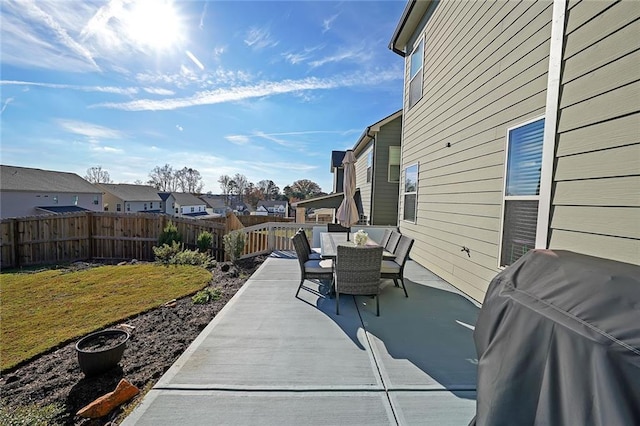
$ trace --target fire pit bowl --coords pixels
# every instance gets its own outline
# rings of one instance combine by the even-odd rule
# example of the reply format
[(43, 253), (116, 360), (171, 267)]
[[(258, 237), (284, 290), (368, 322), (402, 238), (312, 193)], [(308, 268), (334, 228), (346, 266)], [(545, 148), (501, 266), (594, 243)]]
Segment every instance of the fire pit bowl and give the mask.
[(80, 367), (85, 376), (95, 376), (114, 367), (121, 359), (130, 335), (126, 331), (118, 329), (107, 329), (86, 335), (76, 343), (76, 350)]

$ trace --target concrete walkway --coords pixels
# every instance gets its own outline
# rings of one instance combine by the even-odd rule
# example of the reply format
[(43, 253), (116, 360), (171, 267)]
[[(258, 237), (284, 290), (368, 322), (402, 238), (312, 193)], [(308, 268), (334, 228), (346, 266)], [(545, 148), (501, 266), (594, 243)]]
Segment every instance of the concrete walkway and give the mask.
[(341, 296), (340, 316), (335, 316), (335, 300), (319, 295), (320, 286), (310, 281), (305, 282), (311, 291), (302, 289), (297, 299), (295, 295), (299, 280), (298, 260), (285, 253), (280, 253), (265, 262), (144, 398), (122, 425), (467, 425), (475, 413), (476, 355), (472, 335), (479, 308), (437, 276), (409, 261), (405, 273), (409, 298), (405, 298), (401, 289), (386, 280), (380, 301), (380, 317), (375, 317), (375, 300), (367, 297)]

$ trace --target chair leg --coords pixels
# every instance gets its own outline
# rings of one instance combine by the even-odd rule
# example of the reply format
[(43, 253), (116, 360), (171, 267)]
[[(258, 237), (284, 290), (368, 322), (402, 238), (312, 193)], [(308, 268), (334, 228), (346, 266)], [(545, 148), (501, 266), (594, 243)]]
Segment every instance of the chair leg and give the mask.
[(405, 285), (403, 277), (400, 278), (400, 280), (402, 285), (403, 291), (404, 289), (405, 297), (409, 298), (408, 297), (408, 294), (406, 289), (406, 285)]
[(339, 315), (339, 294), (336, 290), (336, 315)]
[(399, 287), (398, 280), (395, 278), (393, 278), (394, 285), (395, 287)]
[(379, 294), (375, 296), (376, 300), (376, 316), (379, 316)]
[(302, 287), (304, 280), (304, 278), (302, 278), (300, 283), (296, 292), (295, 298), (296, 297), (298, 297), (299, 292)]

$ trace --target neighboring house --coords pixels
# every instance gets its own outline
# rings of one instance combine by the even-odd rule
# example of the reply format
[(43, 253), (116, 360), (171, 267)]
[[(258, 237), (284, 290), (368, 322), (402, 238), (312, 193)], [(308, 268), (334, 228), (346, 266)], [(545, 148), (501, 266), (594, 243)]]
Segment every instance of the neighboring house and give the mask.
[(208, 214), (212, 216), (218, 215), (221, 216), (226, 216), (226, 213), (231, 210), (226, 204), (226, 197), (222, 195), (216, 195), (209, 194), (198, 197), (204, 202), (205, 202)]
[(331, 156), (331, 164), (330, 171), (333, 175), (333, 184), (332, 193), (339, 193), (343, 192), (344, 186), (344, 169), (342, 164), (346, 151), (332, 151)]
[(402, 110), (399, 110), (366, 128), (354, 146), (353, 151), (356, 157), (356, 186), (360, 191), (360, 195), (362, 202), (362, 210), (360, 223), (370, 225), (397, 225), (398, 215), (398, 206), (400, 159), (402, 124)]
[(399, 224), (401, 231), (416, 239), (411, 257), (477, 300), (483, 300), (489, 282), (500, 269), (512, 263), (530, 248), (562, 249), (639, 265), (640, 261), (640, 83), (638, 79), (640, 14), (639, 2), (572, 1), (494, 2), (412, 1), (408, 3), (388, 46), (405, 60), (404, 104)]
[(102, 211), (102, 194), (100, 190), (84, 179), (73, 173), (53, 171), (31, 168), (4, 165), (0, 165), (0, 218), (20, 217), (38, 215), (83, 211)]
[(289, 217), (289, 203), (286, 201), (273, 201), (262, 200), (258, 201), (255, 214), (257, 215), (285, 217)]
[(202, 200), (194, 195), (189, 193), (172, 192), (169, 198), (171, 201), (171, 209), (167, 209), (167, 211), (173, 210), (171, 214), (175, 216), (184, 216), (188, 217), (207, 216), (206, 203)]
[(164, 204), (156, 188), (146, 185), (122, 184), (95, 184), (99, 188), (103, 191), (103, 196), (104, 210), (111, 212), (136, 213), (140, 212), (153, 213), (165, 213)]

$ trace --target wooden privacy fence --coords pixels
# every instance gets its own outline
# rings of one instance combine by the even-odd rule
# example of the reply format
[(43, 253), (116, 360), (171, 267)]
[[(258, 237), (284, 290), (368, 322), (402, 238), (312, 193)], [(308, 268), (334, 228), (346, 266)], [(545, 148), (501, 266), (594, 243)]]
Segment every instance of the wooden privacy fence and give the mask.
[(149, 261), (154, 260), (152, 247), (156, 246), (161, 233), (169, 221), (175, 224), (185, 246), (191, 249), (196, 248), (197, 237), (203, 230), (213, 234), (212, 253), (217, 260), (223, 260), (224, 256), (222, 237), (225, 231), (225, 224), (214, 221), (172, 217), (156, 214), (138, 213), (84, 212), (67, 214), (9, 219), (0, 220), (0, 269), (8, 268), (60, 263), (91, 259), (117, 260), (134, 259)]

